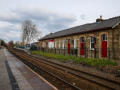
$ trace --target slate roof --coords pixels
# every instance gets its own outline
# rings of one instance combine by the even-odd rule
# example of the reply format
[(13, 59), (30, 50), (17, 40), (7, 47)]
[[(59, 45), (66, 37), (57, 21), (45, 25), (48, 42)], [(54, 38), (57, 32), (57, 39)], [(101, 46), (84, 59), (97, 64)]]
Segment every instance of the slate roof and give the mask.
[(119, 16), (117, 17), (116, 17), (108, 19), (98, 22), (90, 23), (78, 26), (67, 29), (60, 31), (50, 34), (49, 34), (45, 36), (38, 40), (52, 39), (53, 38), (65, 36), (75, 34), (83, 33), (87, 32), (100, 30), (104, 29), (113, 28), (119, 24), (120, 22), (120, 16)]

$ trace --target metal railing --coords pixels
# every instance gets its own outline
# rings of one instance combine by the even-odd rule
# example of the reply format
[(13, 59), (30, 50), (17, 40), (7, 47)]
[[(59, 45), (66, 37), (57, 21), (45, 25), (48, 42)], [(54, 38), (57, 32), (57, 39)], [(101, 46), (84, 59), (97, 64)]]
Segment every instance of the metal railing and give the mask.
[(120, 54), (119, 56), (120, 52), (119, 49), (115, 48), (110, 49), (112, 48), (107, 48), (105, 52), (104, 52), (102, 48), (94, 48), (94, 50), (90, 50), (90, 48), (83, 48), (85, 49), (81, 48), (79, 48), (73, 49), (75, 48), (70, 48), (70, 52), (68, 52), (68, 48), (63, 48), (65, 49), (59, 48), (39, 48), (40, 51), (45, 52), (57, 54), (68, 55), (72, 55), (79, 56), (87, 58), (106, 58), (110, 60), (111, 59), (120, 59)]

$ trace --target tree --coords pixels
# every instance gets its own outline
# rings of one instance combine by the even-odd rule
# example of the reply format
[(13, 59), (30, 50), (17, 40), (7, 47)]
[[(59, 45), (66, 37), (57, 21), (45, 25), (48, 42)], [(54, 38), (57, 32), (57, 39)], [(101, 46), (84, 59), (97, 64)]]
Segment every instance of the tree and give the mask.
[(8, 44), (9, 48), (13, 48), (14, 46), (14, 42), (13, 41), (9, 41)]
[(4, 40), (0, 40), (0, 46), (8, 47), (7, 46), (7, 45), (5, 41)]
[(41, 37), (41, 32), (39, 31), (38, 30), (35, 24), (32, 24), (34, 23), (30, 20), (25, 20), (22, 24), (22, 40), (24, 44), (29, 44), (34, 41)]

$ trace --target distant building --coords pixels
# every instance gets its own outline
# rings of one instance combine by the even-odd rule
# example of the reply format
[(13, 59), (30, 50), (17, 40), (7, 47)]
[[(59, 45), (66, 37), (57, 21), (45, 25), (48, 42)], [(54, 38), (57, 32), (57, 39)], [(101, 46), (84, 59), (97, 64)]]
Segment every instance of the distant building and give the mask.
[(40, 39), (38, 45), (41, 50), (41, 48), (50, 49), (56, 49), (56, 52), (60, 51), (62, 53), (64, 52), (66, 54), (73, 54), (74, 50), (76, 55), (77, 54), (79, 56), (103, 58), (120, 59), (120, 16), (111, 18), (109, 19), (104, 19), (103, 21), (102, 16), (100, 18), (96, 19), (96, 22), (92, 23), (90, 23), (74, 27), (64, 30), (49, 34), (45, 36)]

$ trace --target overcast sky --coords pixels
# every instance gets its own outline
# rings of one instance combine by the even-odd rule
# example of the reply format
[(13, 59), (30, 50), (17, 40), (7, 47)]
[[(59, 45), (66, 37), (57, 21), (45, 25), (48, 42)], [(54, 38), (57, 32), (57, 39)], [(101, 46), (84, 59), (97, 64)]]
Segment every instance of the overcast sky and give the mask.
[(11, 40), (18, 41), (22, 39), (20, 38), (21, 32), (21, 25), (24, 20), (29, 19), (33, 21), (37, 26), (40, 31), (41, 31), (43, 35), (45, 35), (51, 32), (54, 32), (68, 28), (78, 25), (84, 24), (87, 23), (95, 22), (96, 18), (97, 18), (101, 15), (102, 15), (104, 19), (110, 18), (112, 17), (119, 16), (120, 14), (120, 0), (0, 0), (0, 38), (6, 40), (7, 42)]

